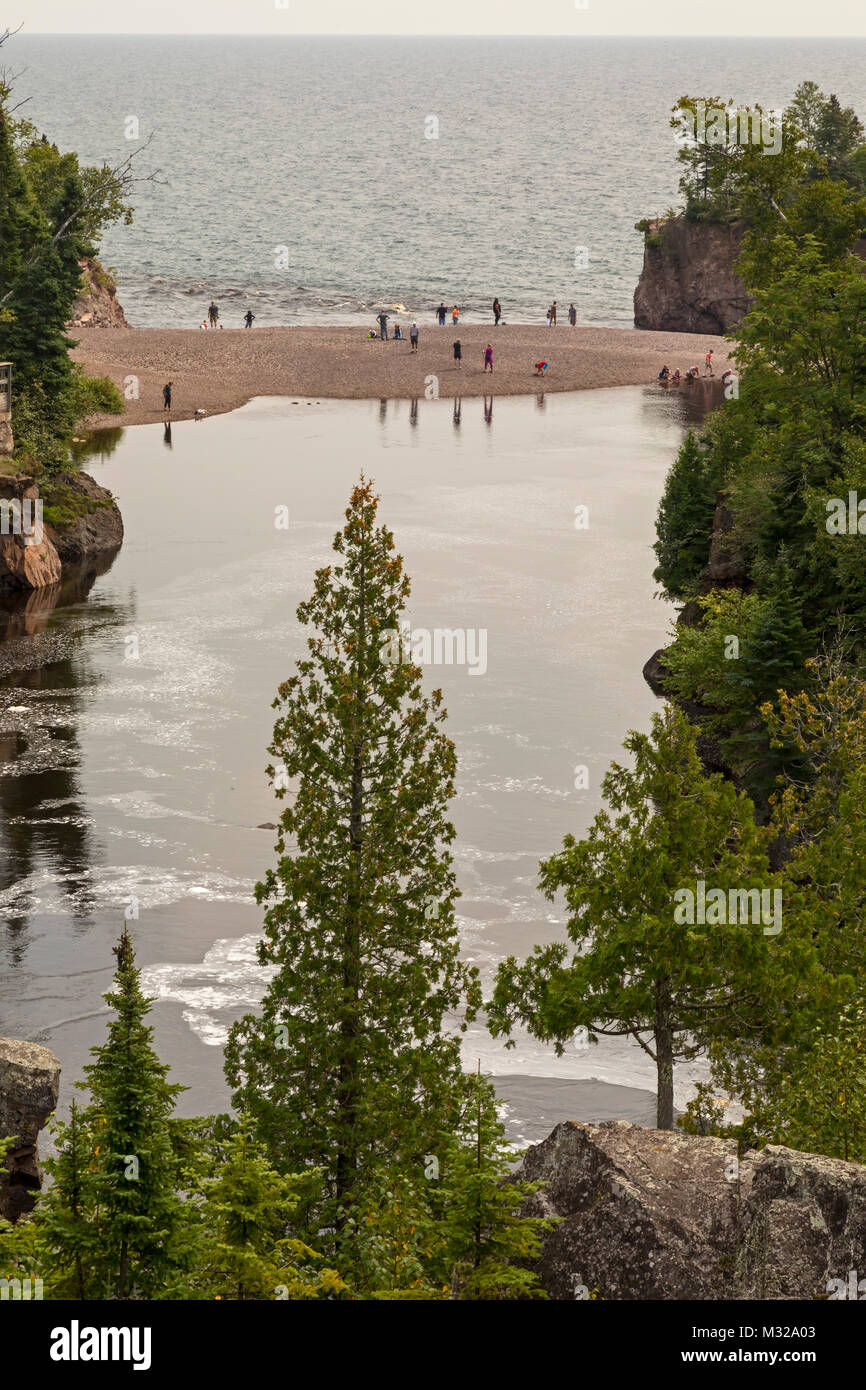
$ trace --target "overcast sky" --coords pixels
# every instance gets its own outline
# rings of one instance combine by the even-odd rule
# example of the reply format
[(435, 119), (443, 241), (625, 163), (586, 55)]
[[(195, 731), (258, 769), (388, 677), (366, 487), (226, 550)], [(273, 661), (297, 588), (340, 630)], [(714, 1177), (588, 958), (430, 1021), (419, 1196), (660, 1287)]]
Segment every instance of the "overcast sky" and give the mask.
[(0, 0), (0, 29), (22, 22), (27, 33), (56, 33), (445, 34), (553, 34), (640, 35), (651, 34), (755, 36), (866, 36), (866, 8), (860, 0), (694, 0), (579, 0), (580, 9), (573, 0)]

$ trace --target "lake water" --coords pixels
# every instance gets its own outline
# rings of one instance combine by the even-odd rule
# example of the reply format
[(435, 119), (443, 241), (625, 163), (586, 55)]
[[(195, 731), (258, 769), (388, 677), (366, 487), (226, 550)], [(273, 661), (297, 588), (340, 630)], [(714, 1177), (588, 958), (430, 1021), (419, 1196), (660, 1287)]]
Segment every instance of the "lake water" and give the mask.
[(400, 304), (423, 322), (442, 298), (476, 317), (499, 295), (508, 321), (542, 322), (549, 302), (576, 303), (582, 323), (630, 326), (643, 243), (633, 224), (678, 203), (676, 145), (668, 124), (671, 105), (685, 93), (780, 109), (807, 77), (865, 115), (862, 78), (866, 39), (480, 38), (19, 37), (4, 49), (25, 114), (64, 149), (77, 149), (86, 161), (116, 163), (153, 136), (137, 167), (160, 177), (134, 187), (135, 225), (109, 230), (102, 258), (116, 269), (130, 322), (140, 326), (198, 326), (213, 295), (230, 327), (252, 306), (259, 324), (369, 321), (375, 307)]
[[(630, 727), (646, 729), (656, 701), (640, 676), (644, 660), (664, 642), (673, 610), (653, 594), (653, 523), (663, 480), (696, 398), (652, 387), (456, 403), (257, 400), (238, 412), (197, 423), (129, 428), (111, 453), (86, 465), (118, 498), (126, 528), (125, 543), (107, 573), (51, 611), (37, 594), (27, 607), (7, 603), (5, 643), (0, 644), (0, 834), (2, 838), (0, 1032), (46, 1042), (64, 1061), (64, 1099), (106, 1026), (101, 996), (112, 976), (111, 948), (132, 898), (140, 905), (133, 933), (148, 989), (159, 997), (154, 1013), (159, 1051), (190, 1090), (181, 1100), (186, 1114), (226, 1107), (220, 1049), (229, 1023), (259, 999), (264, 978), (253, 951), (262, 916), (251, 893), (274, 859), (274, 833), (256, 827), (280, 814), (265, 774), (274, 695), (303, 649), (295, 606), (308, 596), (361, 470), (372, 476), (414, 586), (408, 615), (414, 627), (487, 630), (487, 671), (477, 677), (454, 665), (428, 669), (426, 681), (443, 686), (459, 760), (458, 794), (453, 805), (462, 946), (489, 986), (497, 960), (564, 936), (564, 914), (536, 891), (538, 860), (556, 850), (566, 832), (581, 834), (600, 805), (600, 780)], [(517, 1136), (538, 1137), (579, 1105), (649, 1121), (653, 1069), (640, 1049), (615, 1039), (557, 1061), (551, 1049), (525, 1038), (509, 1053), (478, 1025), (466, 1038), (465, 1058), (500, 1077)], [(631, 1089), (574, 1091), (567, 1084), (590, 1077)], [(588, 767), (590, 790), (575, 791), (576, 766)], [(589, 508), (588, 530), (574, 527), (577, 507)], [(289, 529), (274, 526), (280, 507), (288, 508)]]

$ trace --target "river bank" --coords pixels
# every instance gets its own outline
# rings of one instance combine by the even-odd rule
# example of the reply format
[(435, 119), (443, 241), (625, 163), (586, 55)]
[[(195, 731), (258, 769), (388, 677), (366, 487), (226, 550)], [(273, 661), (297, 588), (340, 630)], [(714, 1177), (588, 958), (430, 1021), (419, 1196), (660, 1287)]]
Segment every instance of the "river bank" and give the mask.
[[(730, 346), (724, 338), (705, 335), (620, 329), (515, 325), (460, 324), (457, 329), (420, 322), (419, 351), (413, 354), (409, 342), (370, 340), (362, 327), (319, 328), (293, 327), (211, 330), (114, 329), (84, 328), (72, 356), (92, 375), (108, 375), (128, 398), (123, 416), (100, 416), (88, 422), (94, 427), (151, 423), (167, 418), (175, 421), (230, 412), (257, 396), (348, 399), (419, 399), (519, 395), (652, 384), (663, 364), (686, 371), (713, 349), (716, 377), (726, 368)], [(484, 373), (484, 353), (488, 342), (494, 347), (494, 373)], [(163, 410), (162, 387), (172, 381), (172, 411)], [(535, 376), (535, 363), (544, 357), (550, 364), (544, 377)], [(462, 344), (462, 368), (452, 358), (455, 338)], [(670, 389), (694, 394), (702, 388), (683, 385)]]

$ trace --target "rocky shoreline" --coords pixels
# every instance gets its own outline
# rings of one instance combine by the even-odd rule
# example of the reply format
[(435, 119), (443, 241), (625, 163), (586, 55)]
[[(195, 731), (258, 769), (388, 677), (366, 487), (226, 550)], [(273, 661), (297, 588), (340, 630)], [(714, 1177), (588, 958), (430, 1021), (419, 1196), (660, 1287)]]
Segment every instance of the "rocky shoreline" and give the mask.
[[(123, 541), (123, 525), (120, 511), (112, 494), (86, 473), (65, 473), (51, 479), (45, 496), (40, 495), (40, 486), (32, 476), (0, 475), (0, 505), (5, 503), (3, 531), (0, 535), (0, 593), (26, 595), (36, 590), (46, 590), (60, 585), (72, 572), (116, 553)], [(18, 524), (9, 524), (17, 517)]]

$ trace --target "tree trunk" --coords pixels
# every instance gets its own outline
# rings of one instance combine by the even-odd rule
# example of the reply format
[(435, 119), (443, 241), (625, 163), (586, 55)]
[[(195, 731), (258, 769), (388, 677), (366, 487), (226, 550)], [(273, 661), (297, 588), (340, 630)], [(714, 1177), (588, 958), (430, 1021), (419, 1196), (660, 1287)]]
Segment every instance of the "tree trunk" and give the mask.
[[(340, 1025), (342, 1053), (339, 1071), (338, 1097), (340, 1134), (336, 1159), (336, 1197), (341, 1206), (354, 1189), (357, 1165), (356, 1129), (360, 1082), (357, 1051), (358, 1016), (357, 1007), (360, 991), (361, 961), (360, 918), (361, 906), (361, 858), (363, 849), (364, 715), (366, 673), (364, 667), (366, 633), (365, 566), (362, 558), (359, 580), (360, 598), (355, 692), (356, 696), (356, 722), (353, 739), (350, 814), (350, 843), (351, 885), (348, 893), (343, 959), (344, 1014)], [(345, 1225), (345, 1213), (338, 1214), (338, 1230)]]
[(668, 1008), (669, 998), (666, 982), (658, 987), (657, 994), (655, 1036), (657, 1075), (657, 1129), (672, 1130), (674, 1126), (673, 1079), (673, 1035)]

